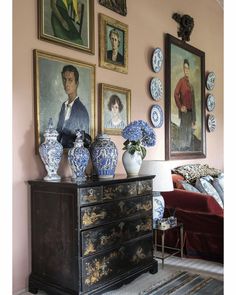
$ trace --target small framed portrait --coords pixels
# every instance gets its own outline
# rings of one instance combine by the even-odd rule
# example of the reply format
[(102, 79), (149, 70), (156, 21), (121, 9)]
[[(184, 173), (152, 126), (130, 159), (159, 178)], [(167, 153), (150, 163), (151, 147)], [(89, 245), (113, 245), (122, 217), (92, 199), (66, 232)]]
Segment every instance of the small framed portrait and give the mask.
[(38, 0), (38, 33), (39, 39), (44, 40), (75, 49), (83, 51), (90, 54), (94, 54), (94, 0)]
[(99, 4), (100, 4), (109, 9), (124, 16), (128, 15), (127, 14), (127, 11), (126, 0), (99, 0)]
[(181, 159), (202, 158), (206, 158), (206, 148), (205, 109), (205, 53), (202, 51), (166, 33), (165, 40), (165, 55), (166, 59), (165, 68), (165, 110), (166, 114), (165, 118), (166, 138), (166, 159)]
[(99, 14), (100, 30), (99, 42), (100, 42), (99, 46), (100, 50), (99, 55), (99, 65), (104, 68), (116, 71), (122, 73), (128, 73), (128, 25), (120, 22), (103, 14)]
[(53, 127), (58, 131), (58, 141), (62, 144), (64, 149), (73, 148), (76, 135), (76, 131), (79, 129), (84, 131), (94, 139), (96, 129), (95, 122), (95, 65), (41, 51), (34, 49), (34, 81), (35, 103), (35, 148), (37, 154), (39, 146), (44, 140), (44, 132), (47, 128), (49, 120), (52, 117)]
[(130, 122), (130, 117), (131, 95), (131, 89), (122, 88), (120, 87), (102, 83), (100, 86), (101, 110), (101, 132), (108, 134), (115, 135), (120, 135), (123, 128), (127, 126)]

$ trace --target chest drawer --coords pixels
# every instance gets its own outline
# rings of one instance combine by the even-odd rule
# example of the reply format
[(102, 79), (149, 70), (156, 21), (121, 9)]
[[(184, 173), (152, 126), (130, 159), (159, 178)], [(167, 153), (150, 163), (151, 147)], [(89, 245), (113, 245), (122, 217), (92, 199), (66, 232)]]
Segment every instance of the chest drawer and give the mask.
[(103, 196), (103, 191), (102, 186), (99, 186), (95, 187), (91, 187), (81, 188), (78, 190), (80, 203), (81, 205), (90, 204), (103, 201), (105, 200)]
[(141, 180), (143, 181), (138, 181), (137, 184), (137, 191), (138, 195), (152, 194), (152, 180)]
[(145, 212), (152, 211), (152, 196), (146, 196), (144, 197), (138, 197), (112, 202), (85, 207), (80, 208), (81, 228), (83, 229), (99, 225), (113, 221), (123, 217), (129, 217), (136, 214)]
[(143, 217), (138, 217), (119, 222), (111, 223), (111, 224), (84, 231), (81, 233), (82, 241), (82, 256), (85, 256), (97, 253), (99, 251), (103, 251), (109, 248), (114, 247), (124, 242), (147, 234), (152, 233), (152, 216), (145, 216)]
[(87, 291), (95, 287), (98, 287), (106, 282), (112, 280), (119, 275), (124, 274), (132, 269), (142, 266), (144, 266), (152, 261), (152, 236), (133, 242), (127, 243), (120, 247), (111, 251), (108, 251), (102, 254), (96, 255), (82, 259), (82, 287), (83, 291)]
[(105, 186), (103, 191), (105, 199), (106, 198), (114, 199), (125, 198), (135, 196), (137, 195), (137, 184), (136, 182), (132, 182), (130, 183), (125, 183), (110, 185)]

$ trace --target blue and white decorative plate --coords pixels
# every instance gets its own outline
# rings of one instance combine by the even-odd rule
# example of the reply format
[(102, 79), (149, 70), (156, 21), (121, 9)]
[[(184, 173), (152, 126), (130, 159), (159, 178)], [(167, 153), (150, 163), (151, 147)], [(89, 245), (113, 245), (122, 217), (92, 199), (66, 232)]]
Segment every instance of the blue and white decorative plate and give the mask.
[(210, 112), (214, 110), (215, 106), (216, 102), (215, 104), (215, 97), (211, 94), (209, 94), (207, 98), (207, 110)]
[(216, 129), (216, 120), (214, 115), (209, 115), (208, 118), (207, 123), (208, 129), (211, 133), (212, 132)]
[(162, 108), (158, 105), (154, 105), (151, 110), (151, 121), (154, 127), (159, 128), (163, 125), (163, 113)]
[(206, 83), (206, 88), (209, 90), (213, 90), (215, 83), (216, 76), (214, 72), (209, 72), (207, 76)]
[(152, 57), (152, 67), (154, 72), (159, 72), (162, 66), (163, 58), (163, 54), (161, 49), (160, 48), (156, 48), (153, 52)]
[(158, 78), (152, 78), (150, 84), (150, 91), (151, 95), (154, 100), (157, 100), (161, 99), (163, 92), (161, 80)]

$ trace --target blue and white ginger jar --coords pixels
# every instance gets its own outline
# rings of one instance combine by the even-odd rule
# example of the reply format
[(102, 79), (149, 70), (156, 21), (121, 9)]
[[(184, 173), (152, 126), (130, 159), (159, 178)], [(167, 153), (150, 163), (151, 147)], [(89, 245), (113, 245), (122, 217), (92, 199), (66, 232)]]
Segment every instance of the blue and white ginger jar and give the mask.
[(153, 192), (153, 226), (156, 227), (158, 222), (163, 218), (164, 214), (165, 207), (165, 203), (164, 199), (160, 194), (159, 192)]
[(88, 149), (84, 147), (84, 144), (82, 139), (82, 135), (81, 131), (77, 131), (76, 135), (76, 139), (74, 143), (74, 147), (68, 150), (68, 161), (72, 171), (72, 179), (78, 180), (81, 181), (86, 180), (86, 178), (85, 171), (89, 161), (90, 155)]
[(115, 174), (115, 170), (117, 165), (118, 157), (118, 151), (115, 145), (111, 140), (109, 136), (105, 134), (99, 134), (95, 139), (91, 146), (91, 153), (92, 161), (95, 171), (99, 178), (112, 178)]
[(45, 130), (44, 135), (45, 140), (39, 147), (39, 153), (42, 160), (45, 166), (47, 172), (47, 176), (43, 177), (45, 181), (57, 181), (61, 179), (61, 178), (57, 173), (63, 152), (63, 146), (57, 141), (58, 133), (53, 127), (52, 117), (51, 119), (50, 117), (48, 124), (48, 128)]

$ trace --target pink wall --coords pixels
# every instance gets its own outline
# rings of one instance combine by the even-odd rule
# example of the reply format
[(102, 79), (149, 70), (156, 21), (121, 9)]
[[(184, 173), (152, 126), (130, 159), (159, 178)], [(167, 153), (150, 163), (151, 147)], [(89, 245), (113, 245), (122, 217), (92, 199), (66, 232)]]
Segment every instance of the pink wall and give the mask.
[[(169, 33), (177, 37), (177, 25), (171, 17), (174, 12), (191, 15), (194, 19), (195, 26), (191, 36), (191, 45), (204, 51), (206, 55), (206, 71), (214, 71), (217, 77), (214, 93), (216, 100), (216, 107), (214, 111), (217, 121), (217, 127), (215, 133), (206, 133), (207, 147), (207, 159), (197, 160), (171, 161), (172, 167), (185, 163), (196, 162), (207, 163), (211, 166), (222, 169), (224, 168), (223, 150), (223, 53), (223, 10), (215, 0), (169, 0), (165, 1), (159, 0), (127, 0), (128, 15), (124, 17), (107, 9), (95, 2), (95, 55), (91, 55), (38, 40), (37, 35), (37, 12), (36, 1), (26, 0), (13, 2), (13, 44), (14, 48), (13, 57), (13, 186), (13, 286), (14, 292), (27, 288), (27, 281), (30, 270), (30, 234), (29, 211), (29, 194), (27, 180), (44, 177), (45, 173), (41, 160), (34, 152), (34, 100), (33, 77), (33, 49), (38, 49), (46, 51), (91, 63), (96, 64), (96, 93), (98, 93), (98, 83), (107, 83), (131, 89), (131, 120), (142, 119), (149, 121), (149, 109), (154, 102), (150, 97), (148, 87), (151, 76), (158, 76), (164, 85), (164, 68), (159, 74), (154, 74), (150, 66), (151, 55), (154, 48), (159, 47), (164, 50), (164, 34)], [(98, 67), (98, 12), (103, 13), (129, 25), (129, 46), (128, 50), (129, 68), (127, 75)], [(155, 129), (158, 140), (157, 146), (147, 149), (147, 159), (164, 159), (164, 125), (159, 129)], [(121, 136), (112, 136), (112, 140), (116, 143), (119, 151), (119, 160), (117, 172), (124, 172), (121, 161), (123, 140)], [(60, 168), (60, 175), (70, 176), (70, 172), (65, 158)], [(159, 102), (164, 109), (164, 98)]]

